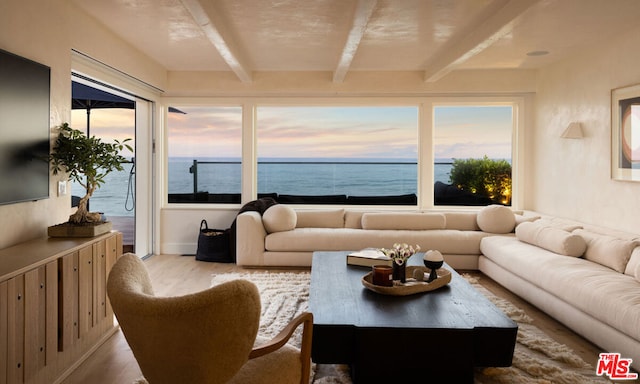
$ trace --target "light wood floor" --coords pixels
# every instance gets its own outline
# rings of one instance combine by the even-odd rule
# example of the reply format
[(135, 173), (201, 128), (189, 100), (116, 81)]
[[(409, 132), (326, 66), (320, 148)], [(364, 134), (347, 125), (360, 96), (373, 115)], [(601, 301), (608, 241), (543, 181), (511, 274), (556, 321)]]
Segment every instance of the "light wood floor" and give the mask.
[[(212, 274), (231, 272), (242, 272), (247, 270), (232, 264), (207, 263), (195, 261), (194, 257), (170, 255), (156, 255), (147, 259), (146, 264), (152, 280), (156, 294), (162, 296), (179, 295), (198, 291), (209, 287)], [(130, 384), (141, 377), (141, 372), (121, 332), (119, 330), (65, 380), (63, 384), (87, 383), (98, 384)], [(600, 349), (577, 335), (562, 325), (500, 286), (489, 278), (478, 272), (469, 273), (480, 278), (480, 283), (495, 294), (508, 300), (517, 306), (525, 310), (534, 320), (534, 324), (557, 341), (570, 347), (587, 362), (595, 368)]]

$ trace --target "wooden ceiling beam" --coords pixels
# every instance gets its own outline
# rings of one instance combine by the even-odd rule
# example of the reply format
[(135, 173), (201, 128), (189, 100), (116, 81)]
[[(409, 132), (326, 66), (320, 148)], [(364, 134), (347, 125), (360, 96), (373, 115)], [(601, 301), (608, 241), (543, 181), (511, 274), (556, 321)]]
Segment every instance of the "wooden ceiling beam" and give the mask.
[(377, 3), (377, 0), (358, 0), (357, 3), (353, 19), (353, 24), (346, 39), (339, 62), (334, 72), (333, 82), (338, 83), (343, 82), (348, 71), (362, 39), (368, 23), (375, 7)]
[(440, 79), (470, 58), (481, 52), (512, 31), (515, 25), (515, 20), (540, 0), (495, 0), (483, 14), (489, 17), (481, 17), (471, 28), (465, 30), (460, 38), (454, 39), (433, 55), (433, 59), (427, 64), (424, 76), (425, 82), (434, 82)]
[(207, 38), (213, 45), (230, 68), (243, 83), (252, 83), (252, 77), (251, 70), (241, 53), (241, 49), (237, 45), (230, 28), (213, 1), (205, 1), (204, 4), (199, 0), (180, 0), (183, 5), (192, 16)]

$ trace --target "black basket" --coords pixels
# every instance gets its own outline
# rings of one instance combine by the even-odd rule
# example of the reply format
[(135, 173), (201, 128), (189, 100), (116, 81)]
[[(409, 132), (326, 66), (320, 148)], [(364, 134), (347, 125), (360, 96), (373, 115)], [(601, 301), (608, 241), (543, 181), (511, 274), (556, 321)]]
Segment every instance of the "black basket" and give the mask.
[(214, 262), (229, 263), (233, 262), (230, 250), (230, 235), (229, 230), (213, 229), (209, 229), (206, 220), (201, 220), (196, 256), (196, 260), (210, 262)]

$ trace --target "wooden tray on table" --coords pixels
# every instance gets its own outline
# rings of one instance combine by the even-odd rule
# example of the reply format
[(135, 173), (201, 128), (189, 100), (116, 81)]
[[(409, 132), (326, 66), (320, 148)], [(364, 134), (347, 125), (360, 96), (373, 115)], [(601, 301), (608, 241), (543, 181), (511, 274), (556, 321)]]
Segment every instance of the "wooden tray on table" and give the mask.
[(390, 287), (377, 285), (373, 284), (372, 279), (372, 272), (367, 273), (362, 279), (362, 284), (368, 289), (380, 294), (396, 296), (403, 296), (436, 290), (448, 284), (452, 280), (451, 272), (445, 268), (441, 268), (437, 270), (438, 278), (430, 282), (416, 280), (413, 276), (416, 270), (421, 270), (426, 274), (425, 279), (429, 276), (430, 269), (420, 266), (406, 266), (406, 276), (408, 276), (405, 283), (401, 283), (398, 281), (394, 281), (394, 285)]

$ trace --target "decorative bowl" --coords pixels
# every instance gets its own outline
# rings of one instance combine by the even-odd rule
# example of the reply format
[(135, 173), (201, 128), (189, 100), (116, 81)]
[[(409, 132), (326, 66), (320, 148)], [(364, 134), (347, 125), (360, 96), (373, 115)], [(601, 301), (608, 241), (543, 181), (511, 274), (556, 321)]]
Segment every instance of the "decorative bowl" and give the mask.
[[(452, 276), (450, 271), (444, 267), (437, 270), (438, 278), (431, 282), (419, 281), (414, 278), (407, 278), (404, 284), (394, 280), (394, 285), (391, 287), (382, 286), (373, 284), (372, 279), (372, 272), (367, 273), (362, 279), (362, 284), (368, 289), (380, 294), (396, 296), (405, 296), (435, 290), (448, 284), (451, 280)], [(413, 276), (415, 270), (420, 270), (424, 273), (428, 274), (432, 271), (426, 267), (418, 266), (407, 266), (407, 276)]]

